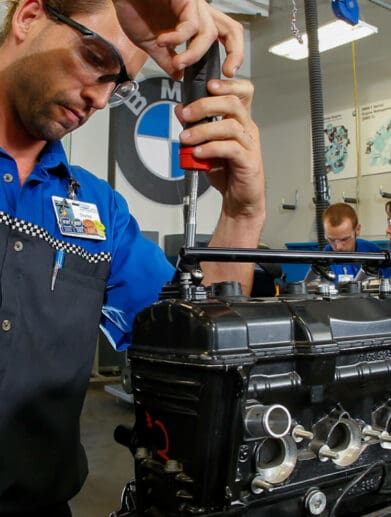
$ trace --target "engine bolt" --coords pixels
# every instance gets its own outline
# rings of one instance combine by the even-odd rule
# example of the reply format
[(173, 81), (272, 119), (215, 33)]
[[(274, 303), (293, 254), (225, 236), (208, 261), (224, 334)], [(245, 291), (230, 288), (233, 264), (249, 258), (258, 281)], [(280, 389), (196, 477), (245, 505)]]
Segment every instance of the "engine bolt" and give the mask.
[(176, 473), (181, 471), (182, 470), (177, 460), (167, 460), (165, 465), (164, 470), (169, 473)]
[(147, 448), (142, 447), (138, 447), (140, 448), (137, 448), (135, 456), (136, 459), (141, 460), (146, 459), (148, 456), (148, 452)]
[(380, 440), (386, 442), (391, 443), (391, 437), (388, 432), (387, 434), (387, 432), (385, 432), (385, 431), (380, 434)]
[[(255, 477), (252, 481), (252, 486), (254, 493), (259, 493), (264, 490), (268, 492), (272, 492), (274, 489), (273, 485), (262, 479), (258, 477)], [(260, 489), (261, 490), (256, 490), (256, 489)]]
[(333, 451), (327, 446), (323, 446), (319, 451), (319, 457), (322, 458), (326, 458), (338, 460), (339, 458), (339, 454)]
[(371, 428), (371, 426), (365, 426), (362, 431), (363, 436), (367, 436), (373, 438), (379, 439), (381, 434), (379, 431), (376, 431)]
[(307, 509), (311, 515), (318, 515), (322, 514), (326, 507), (327, 503), (327, 499), (325, 494), (321, 491), (317, 489), (312, 489), (307, 495), (305, 499), (305, 505)]
[(300, 425), (298, 425), (293, 429), (292, 434), (293, 439), (297, 442), (301, 441), (303, 439), (312, 440), (314, 437), (313, 433), (309, 431), (307, 431)]

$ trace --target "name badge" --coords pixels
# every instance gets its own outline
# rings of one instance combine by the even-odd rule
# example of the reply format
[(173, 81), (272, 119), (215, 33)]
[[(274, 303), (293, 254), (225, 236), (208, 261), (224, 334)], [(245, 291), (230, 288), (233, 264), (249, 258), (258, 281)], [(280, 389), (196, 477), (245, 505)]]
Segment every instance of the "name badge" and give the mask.
[(97, 206), (93, 203), (88, 203), (72, 199), (56, 196), (52, 196), (52, 200), (59, 229), (62, 235), (89, 239), (106, 240), (105, 227), (100, 219)]

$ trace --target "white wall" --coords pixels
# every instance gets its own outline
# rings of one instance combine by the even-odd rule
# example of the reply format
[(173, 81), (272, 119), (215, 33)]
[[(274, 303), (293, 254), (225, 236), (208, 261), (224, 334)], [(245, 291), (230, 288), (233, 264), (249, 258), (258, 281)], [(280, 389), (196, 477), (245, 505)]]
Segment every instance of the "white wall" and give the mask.
[(102, 179), (108, 179), (108, 159), (109, 137), (109, 108), (95, 113), (92, 119), (86, 124), (70, 135), (70, 157), (70, 161), (74, 164), (79, 165), (89, 170)]
[[(252, 44), (252, 79), (255, 83), (256, 93), (253, 115), (261, 127), (267, 182), (267, 219), (262, 240), (274, 248), (281, 248), (287, 242), (317, 241), (311, 172), (310, 112), (307, 60), (291, 61), (268, 53), (269, 46), (290, 37), (290, 2), (283, 0), (273, 0), (270, 18), (258, 18), (251, 24)], [(359, 2), (361, 10), (361, 19), (378, 27), (379, 34), (356, 42), (356, 55), (359, 105), (391, 97), (391, 12), (364, 0)], [(324, 107), (325, 113), (330, 113), (354, 106), (354, 98), (351, 44), (321, 54)], [(379, 187), (383, 185), (383, 190), (391, 193), (391, 173), (360, 177), (359, 186), (359, 204), (357, 208), (363, 228), (363, 235), (372, 238), (385, 238), (385, 220), (384, 205), (386, 200), (379, 195)], [(356, 179), (330, 180), (331, 203), (342, 201), (342, 193), (350, 197), (356, 197)], [(329, 1), (319, 0), (318, 5), (319, 24), (333, 19)], [(282, 199), (289, 203), (294, 202), (296, 189), (299, 193), (298, 208), (294, 211), (281, 210)], [(305, 31), (304, 4), (296, 1), (298, 9), (297, 24)]]

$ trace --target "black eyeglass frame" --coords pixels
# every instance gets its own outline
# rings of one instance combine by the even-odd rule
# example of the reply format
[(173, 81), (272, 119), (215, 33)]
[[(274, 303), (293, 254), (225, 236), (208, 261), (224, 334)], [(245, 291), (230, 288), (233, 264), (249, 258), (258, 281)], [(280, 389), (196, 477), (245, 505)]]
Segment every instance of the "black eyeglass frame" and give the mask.
[(135, 83), (134, 79), (127, 72), (125, 64), (121, 55), (114, 45), (100, 35), (74, 20), (63, 14), (56, 9), (48, 5), (43, 5), (48, 14), (59, 21), (73, 28), (85, 36), (88, 36), (102, 42), (104, 44), (110, 49), (120, 65), (120, 72), (117, 74), (102, 76), (99, 78), (99, 82), (109, 82), (113, 81), (116, 85), (112, 93), (113, 96), (123, 83), (130, 82)]

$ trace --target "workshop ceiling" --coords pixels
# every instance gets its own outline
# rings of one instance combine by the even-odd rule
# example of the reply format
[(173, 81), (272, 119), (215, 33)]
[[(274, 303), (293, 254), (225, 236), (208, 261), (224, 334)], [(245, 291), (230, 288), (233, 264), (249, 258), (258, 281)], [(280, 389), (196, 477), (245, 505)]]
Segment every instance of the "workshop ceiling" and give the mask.
[(212, 5), (223, 12), (239, 14), (254, 15), (269, 16), (269, 8), (270, 0), (212, 0)]

